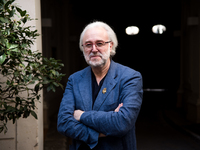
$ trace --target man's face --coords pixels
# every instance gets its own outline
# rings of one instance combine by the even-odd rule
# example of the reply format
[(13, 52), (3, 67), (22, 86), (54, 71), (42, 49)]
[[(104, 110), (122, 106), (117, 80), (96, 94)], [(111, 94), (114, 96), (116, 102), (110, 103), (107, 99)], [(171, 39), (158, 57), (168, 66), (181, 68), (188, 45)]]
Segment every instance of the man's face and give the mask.
[(100, 27), (94, 27), (96, 28), (91, 28), (86, 31), (83, 37), (83, 46), (84, 50), (83, 51), (85, 59), (88, 64), (93, 67), (103, 67), (106, 63), (107, 61), (110, 57), (110, 52), (112, 48), (113, 44), (113, 43), (109, 41), (109, 38), (105, 29)]

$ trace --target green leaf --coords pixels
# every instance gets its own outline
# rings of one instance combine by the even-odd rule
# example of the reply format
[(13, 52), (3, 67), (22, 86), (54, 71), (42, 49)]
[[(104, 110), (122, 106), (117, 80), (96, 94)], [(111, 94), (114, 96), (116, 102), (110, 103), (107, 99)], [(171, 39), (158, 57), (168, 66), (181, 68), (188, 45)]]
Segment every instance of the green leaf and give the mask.
[(18, 47), (18, 44), (10, 44), (10, 49), (12, 49)]
[(20, 46), (23, 48), (27, 47), (29, 45), (25, 43), (24, 43)]
[(12, 84), (11, 83), (10, 80), (7, 80), (6, 83), (8, 85)]
[(34, 90), (37, 94), (39, 90), (39, 84), (37, 84), (34, 89)]
[(3, 6), (6, 2), (6, 0), (2, 0), (0, 1)]
[(16, 9), (20, 14), (21, 16), (22, 10), (18, 7), (16, 7)]
[(40, 99), (40, 95), (39, 95), (36, 97), (38, 101)]
[(0, 21), (3, 23), (9, 23), (9, 19), (1, 17), (0, 16)]
[(9, 10), (9, 17), (13, 17), (13, 16), (15, 12), (15, 10), (11, 10), (10, 12)]
[(25, 24), (27, 21), (27, 17), (25, 17), (20, 20)]
[(8, 49), (10, 48), (10, 44), (8, 40), (9, 39), (5, 39), (5, 44)]
[(10, 29), (6, 29), (5, 31), (7, 35), (10, 35)]
[(28, 110), (26, 110), (23, 115), (23, 118), (27, 118), (30, 114), (30, 111)]
[(16, 7), (17, 11), (20, 13), (21, 17), (24, 17), (26, 14), (26, 10), (22, 11), (23, 10), (18, 7)]
[(18, 52), (18, 48), (12, 48), (14, 49), (10, 49), (10, 51)]
[(5, 5), (5, 9), (7, 10), (9, 5), (13, 2), (12, 1), (8, 1)]
[(15, 109), (11, 106), (7, 106), (5, 113), (6, 112), (13, 112), (14, 110)]
[(64, 90), (63, 85), (59, 83), (58, 82), (59, 86), (63, 89), (61, 90)]
[(19, 102), (22, 100), (18, 97), (16, 97), (16, 101)]
[(6, 58), (6, 54), (4, 52), (4, 54), (0, 56), (0, 65), (4, 63), (2, 62), (4, 62)]
[(54, 85), (57, 87), (59, 87), (59, 84), (55, 82), (53, 82), (53, 86)]
[(31, 109), (31, 114), (35, 119), (39, 119), (37, 117), (37, 114), (33, 111)]
[(18, 52), (18, 47), (17, 49), (18, 45), (19, 44), (9, 44), (9, 50), (11, 51)]
[(54, 75), (56, 75), (56, 71), (55, 70), (51, 70), (51, 73)]
[(26, 15), (26, 10), (25, 10), (21, 12), (21, 15), (22, 17)]
[(0, 128), (0, 134), (4, 129), (4, 127), (2, 125)]

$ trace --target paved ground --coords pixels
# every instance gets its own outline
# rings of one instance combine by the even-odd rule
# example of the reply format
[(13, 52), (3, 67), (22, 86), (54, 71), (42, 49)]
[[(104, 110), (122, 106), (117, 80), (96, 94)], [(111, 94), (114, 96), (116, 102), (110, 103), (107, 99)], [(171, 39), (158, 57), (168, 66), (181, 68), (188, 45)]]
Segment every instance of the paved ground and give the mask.
[(153, 93), (149, 94), (147, 93), (144, 97), (144, 99), (141, 111), (136, 124), (136, 134), (137, 138), (138, 150), (200, 150), (200, 139), (197, 138), (193, 136), (191, 136), (191, 132), (186, 132), (183, 127), (190, 123), (186, 122), (182, 117), (183, 116), (178, 115), (174, 110), (178, 110), (173, 106), (175, 106), (174, 99), (170, 100), (170, 99), (172, 95), (171, 95), (167, 93)]
[(64, 136), (63, 136), (57, 132), (56, 125), (55, 123), (52, 123), (51, 127), (49, 129), (46, 138), (45, 136), (44, 146), (44, 150), (68, 150), (67, 147), (68, 143), (67, 142), (67, 138)]
[[(179, 125), (175, 125), (180, 122), (180, 116), (178, 116), (172, 111), (166, 111), (171, 108), (167, 105), (173, 105), (169, 100), (169, 96), (165, 97), (165, 95), (161, 94), (154, 94), (148, 95), (144, 97), (142, 109), (137, 121), (136, 125), (136, 129), (137, 143), (138, 150), (200, 150), (200, 139), (193, 137), (190, 133), (186, 132)], [(45, 150), (68, 150), (67, 146), (68, 142), (67, 138), (59, 134), (56, 129), (56, 119), (51, 120), (51, 125), (46, 138), (45, 139)]]
[(156, 111), (158, 112), (150, 113), (150, 112), (144, 116), (140, 116), (138, 119), (136, 131), (137, 140), (137, 144), (138, 150), (200, 150), (200, 140), (198, 140), (187, 133), (174, 126), (171, 126), (163, 117), (162, 111)]

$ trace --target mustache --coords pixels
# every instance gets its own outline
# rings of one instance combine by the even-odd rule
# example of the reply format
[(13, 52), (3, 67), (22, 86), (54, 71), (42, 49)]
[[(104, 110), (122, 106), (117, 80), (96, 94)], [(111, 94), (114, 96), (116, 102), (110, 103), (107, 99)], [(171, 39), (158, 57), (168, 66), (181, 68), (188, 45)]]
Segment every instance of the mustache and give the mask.
[(90, 52), (89, 57), (95, 56), (99, 56), (102, 57), (103, 55), (102, 54), (98, 52), (99, 53), (91, 53)]

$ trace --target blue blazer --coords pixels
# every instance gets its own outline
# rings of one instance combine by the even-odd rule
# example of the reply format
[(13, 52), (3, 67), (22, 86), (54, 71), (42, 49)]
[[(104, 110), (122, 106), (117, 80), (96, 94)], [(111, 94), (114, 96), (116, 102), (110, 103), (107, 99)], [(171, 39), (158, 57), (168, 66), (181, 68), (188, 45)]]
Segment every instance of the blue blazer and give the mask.
[[(70, 76), (66, 87), (60, 107), (58, 115), (58, 119), (57, 128), (60, 133), (64, 135), (73, 139), (73, 143), (70, 147), (70, 150), (77, 150), (84, 141), (91, 149), (98, 150), (136, 150), (135, 124), (142, 102), (143, 91), (142, 88), (142, 78), (140, 73), (132, 69), (114, 62), (112, 61), (108, 72), (100, 91), (95, 101), (94, 106), (92, 99), (92, 90), (91, 67), (89, 66), (81, 71), (77, 72)], [(75, 120), (73, 116), (74, 110), (78, 109), (85, 111), (82, 115), (79, 122)], [(118, 112), (113, 112), (121, 102), (123, 105)], [(106, 135), (106, 137), (98, 138), (100, 132)]]

